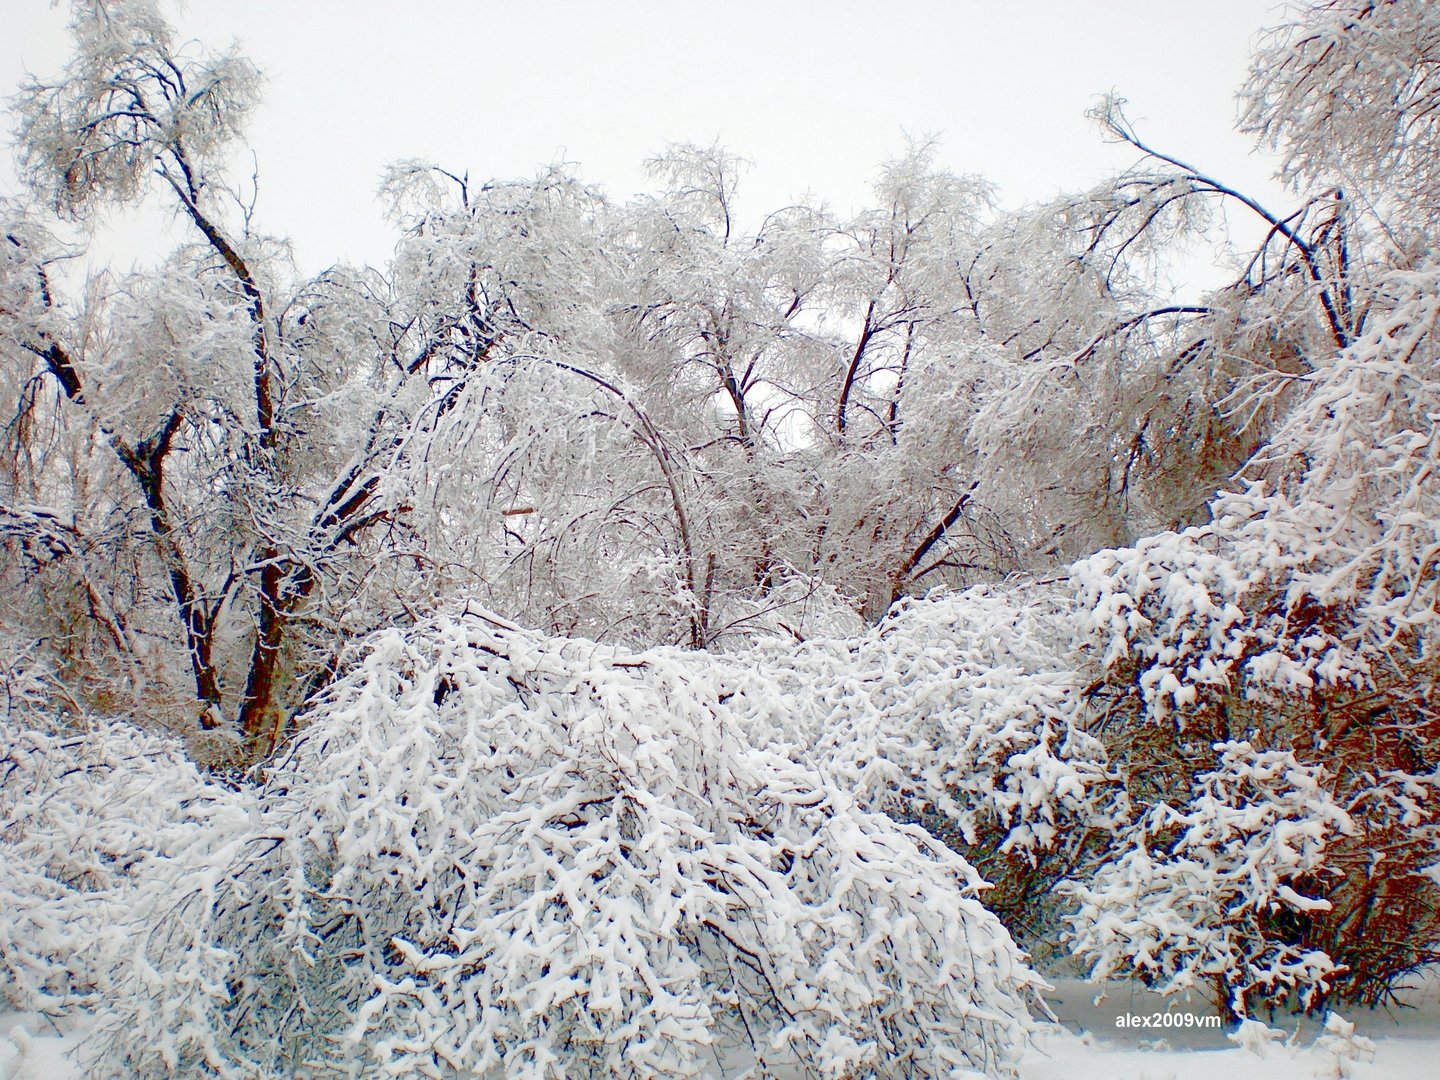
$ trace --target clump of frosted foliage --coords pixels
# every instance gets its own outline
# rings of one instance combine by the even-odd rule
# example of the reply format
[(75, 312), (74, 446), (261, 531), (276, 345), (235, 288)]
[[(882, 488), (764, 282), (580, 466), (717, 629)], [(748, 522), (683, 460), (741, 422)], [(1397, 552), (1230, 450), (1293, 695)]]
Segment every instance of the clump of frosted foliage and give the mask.
[(1165, 993), (1195, 989), (1209, 990), (1217, 981), (1226, 986), (1232, 1011), (1246, 1015), (1246, 994), (1257, 991), (1267, 997), (1292, 988), (1307, 1006), (1327, 990), (1338, 967), (1325, 952), (1291, 944), (1277, 928), (1277, 911), (1300, 917), (1330, 910), (1331, 902), (1301, 890), (1324, 889), (1326, 847), (1356, 827), (1328, 792), (1322, 767), (1299, 763), (1289, 751), (1259, 751), (1246, 742), (1217, 743), (1218, 767), (1196, 778), (1192, 797), (1181, 809), (1157, 802), (1117, 840), (1115, 851), (1087, 883), (1068, 885), (1079, 905), (1071, 921), (1073, 952), (1093, 963), (1092, 979), (1137, 974)]
[(662, 648), (642, 653), (526, 632), (469, 610), (379, 635), (310, 715), (306, 732), (268, 772), (256, 812), (221, 850), (174, 873), (169, 896), (138, 940), (138, 959), (99, 1026), (107, 1066), (141, 1076), (200, 1070), (226, 1077), (325, 1075), (949, 1077), (1010, 1074), (1029, 1027), (1028, 998), (1041, 984), (998, 921), (975, 898), (981, 884), (971, 866), (922, 830), (867, 809), (815, 764), (788, 711), (802, 707), (745, 661)]
[(1324, 1030), (1315, 1043), (1315, 1049), (1326, 1058), (1325, 1066), (1315, 1074), (1319, 1080), (1346, 1080), (1355, 1075), (1353, 1066), (1356, 1061), (1373, 1062), (1377, 1045), (1372, 1040), (1356, 1034), (1355, 1024), (1332, 1011), (1326, 1014)]
[(14, 695), (0, 715), (0, 906), (0, 983), (11, 1006), (58, 1015), (72, 1008), (99, 1005), (126, 975), (130, 922), (154, 904), (165, 903), (164, 869), (178, 859), (199, 863), (212, 853), (211, 843), (247, 821), (245, 793), (209, 781), (184, 756), (180, 745), (119, 722), (94, 718), (62, 722), (33, 702), (17, 709)]
[(1314, 359), (1310, 393), (1291, 412), (1254, 468), (1303, 469), (1296, 483), (1253, 481), (1213, 499), (1211, 523), (1143, 539), (1130, 548), (1101, 552), (1071, 568), (1083, 605), (1094, 610), (1094, 634), (1106, 642), (1106, 664), (1129, 661), (1140, 668), (1137, 685), (1155, 717), (1183, 711), (1204, 697), (1242, 683), (1246, 695), (1290, 697), (1319, 690), (1369, 687), (1395, 662), (1432, 662), (1440, 586), (1434, 570), (1440, 551), (1440, 476), (1433, 465), (1440, 454), (1440, 368), (1435, 361), (1440, 313), (1440, 268), (1432, 264), (1415, 271), (1391, 272), (1378, 283), (1367, 332), (1343, 351)]
[(1016, 582), (1002, 588), (977, 587), (958, 594), (939, 593), (927, 599), (905, 598), (880, 625), (855, 638), (812, 641), (801, 646), (760, 648), (752, 662), (806, 703), (801, 719), (828, 773), (869, 805), (897, 816), (934, 811), (972, 845), (982, 828), (999, 837), (1000, 850), (1026, 855), (1052, 847), (1073, 826), (1112, 827), (1128, 809), (1100, 741), (1086, 732), (1085, 683), (1071, 642), (1083, 632), (1083, 611), (1056, 589)]

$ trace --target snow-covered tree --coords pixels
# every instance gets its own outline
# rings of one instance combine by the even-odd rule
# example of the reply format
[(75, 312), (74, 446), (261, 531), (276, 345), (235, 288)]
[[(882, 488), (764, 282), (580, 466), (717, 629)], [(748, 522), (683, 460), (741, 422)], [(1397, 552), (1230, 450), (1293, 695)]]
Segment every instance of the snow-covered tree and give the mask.
[(1132, 719), (1108, 740), (1132, 773), (1131, 797), (1186, 804), (1188, 777), (1207, 769), (1210, 742), (1252, 741), (1258, 750), (1291, 753), (1306, 767), (1325, 765), (1324, 796), (1348, 813), (1351, 828), (1327, 847), (1319, 888), (1330, 908), (1288, 928), (1294, 942), (1325, 950), (1344, 973), (1329, 981), (1347, 997), (1382, 998), (1397, 977), (1433, 958), (1437, 896), (1431, 875), (1440, 833), (1440, 718), (1436, 707), (1435, 578), (1437, 488), (1432, 474), (1437, 409), (1434, 321), (1440, 295), (1434, 275), (1395, 271), (1372, 295), (1367, 333), (1343, 352), (1317, 361), (1306, 398), (1293, 409), (1259, 464), (1305, 461), (1303, 471), (1216, 498), (1211, 524), (1146, 539), (1132, 548), (1098, 554), (1072, 571), (1087, 596), (1117, 709)]
[[(30, 638), (44, 640), (88, 707), (142, 710), (154, 724), (206, 734), (201, 756), (250, 762), (275, 745), (300, 701), (328, 676), (343, 642), (380, 624), (418, 590), (399, 561), (374, 561), (405, 542), (399, 469), (414, 433), (433, 421), (430, 342), (414, 332), (377, 274), (337, 270), (295, 285), (279, 246), (254, 232), (249, 207), (227, 190), (222, 165), (256, 96), (257, 74), (242, 58), (178, 44), (154, 4), (135, 1), (75, 5), (75, 56), (58, 80), (27, 82), (17, 100), (19, 157), (38, 205), (5, 207), (3, 285), (5, 383), (17, 417), (7, 430), (4, 534), (22, 560), (24, 585), (42, 604), (28, 613)], [(196, 238), (154, 269), (94, 276), (68, 297), (55, 263), (74, 254), (41, 225), (46, 209), (62, 224), (87, 221), (101, 205), (143, 198), (155, 188), (194, 226)], [(49, 611), (77, 613), (53, 634)]]

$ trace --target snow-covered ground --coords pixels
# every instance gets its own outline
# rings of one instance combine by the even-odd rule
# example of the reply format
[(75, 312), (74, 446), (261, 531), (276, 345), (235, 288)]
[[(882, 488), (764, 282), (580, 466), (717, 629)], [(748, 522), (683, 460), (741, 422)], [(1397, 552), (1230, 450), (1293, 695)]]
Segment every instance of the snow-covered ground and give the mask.
[(0, 1011), (0, 1065), (0, 1080), (68, 1080), (82, 1076), (81, 1071), (71, 1057), (84, 1033), (83, 1027), (57, 1027), (45, 1019), (34, 1014), (21, 1014)]
[[(1256, 1029), (1243, 1046), (1228, 1032), (1200, 1026), (1204, 1005), (1168, 1000), (1126, 983), (1109, 983), (1104, 989), (1073, 979), (1052, 979), (1057, 989), (1048, 999), (1060, 1025), (1048, 1025), (1021, 1063), (1021, 1080), (1324, 1080), (1345, 1076), (1358, 1080), (1429, 1080), (1440, 1075), (1440, 973), (1434, 973), (1406, 995), (1406, 1008), (1387, 1010), (1354, 1010), (1347, 1019), (1353, 1022), (1357, 1039), (1316, 1045), (1327, 1034), (1317, 1022), (1276, 1017), (1269, 1033)], [(79, 1028), (58, 1028), (36, 1015), (0, 1014), (0, 1080), (78, 1080), (83, 1075), (72, 1054), (85, 1033)], [(1163, 1029), (1117, 1026), (1117, 1020), (1129, 1016), (1147, 1017), (1167, 1013), (1197, 1017), (1193, 1023), (1169, 1021)], [(1364, 1039), (1373, 1043), (1373, 1052), (1365, 1050)]]
[[(1320, 1023), (1291, 1017), (1262, 1018), (1272, 1027), (1269, 1033), (1253, 1027), (1244, 1040), (1227, 1031), (1198, 1026), (1207, 1013), (1206, 1005), (1166, 999), (1131, 984), (1110, 983), (1101, 997), (1098, 987), (1079, 980), (1051, 979), (1057, 987), (1048, 1000), (1062, 1027), (1048, 1029), (1022, 1061), (1022, 1080), (1312, 1080), (1345, 1076), (1361, 1080), (1426, 1080), (1440, 1076), (1440, 973), (1434, 973), (1405, 994), (1406, 1008), (1384, 1010), (1354, 1009), (1345, 1015), (1359, 1038), (1346, 1045), (1338, 1037), (1317, 1045), (1328, 1034)], [(1195, 1016), (1193, 1025), (1171, 1022), (1161, 1029), (1118, 1025), (1116, 1021), (1129, 1016), (1148, 1017), (1164, 1013)], [(1373, 1043), (1373, 1054), (1364, 1047), (1366, 1038)]]

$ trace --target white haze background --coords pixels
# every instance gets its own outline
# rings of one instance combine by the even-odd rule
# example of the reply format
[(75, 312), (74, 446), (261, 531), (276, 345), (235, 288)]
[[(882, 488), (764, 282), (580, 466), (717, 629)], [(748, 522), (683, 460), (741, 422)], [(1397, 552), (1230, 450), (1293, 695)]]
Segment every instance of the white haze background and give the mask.
[[(741, 188), (742, 213), (762, 214), (813, 191), (843, 214), (865, 203), (879, 163), (903, 152), (906, 134), (940, 138), (935, 167), (986, 176), (1012, 206), (1088, 187), (1136, 160), (1129, 148), (1105, 144), (1084, 114), (1102, 92), (1117, 91), (1154, 146), (1174, 148), (1240, 189), (1278, 197), (1273, 156), (1252, 154), (1250, 140), (1234, 131), (1235, 99), (1257, 29), (1279, 21), (1284, 7), (1264, 0), (1038, 0), (1017, 5), (913, 0), (887, 8), (846, 0), (818, 3), (541, 0), (537, 2), (321, 2), (194, 0), (175, 13), (181, 32), (215, 48), (235, 39), (268, 80), (246, 136), (260, 167), (256, 225), (290, 238), (301, 270), (310, 274), (338, 261), (382, 265), (395, 235), (382, 219), (376, 191), (384, 165), (402, 157), (432, 160), (476, 178), (529, 176), (544, 162), (576, 161), (583, 176), (621, 199), (650, 188), (642, 164), (670, 142), (717, 143), (755, 163)], [(0, 86), (15, 87), (25, 72), (53, 73), (68, 55), (67, 6), (22, 0), (9, 4), (0, 49)], [(113, 232), (99, 248), (122, 266), (170, 250), (174, 236), (155, 241), (162, 217), (111, 213)], [(1182, 272), (1200, 284), (1217, 284), (1199, 258)], [(0, 162), (0, 193), (18, 191), (9, 159)]]

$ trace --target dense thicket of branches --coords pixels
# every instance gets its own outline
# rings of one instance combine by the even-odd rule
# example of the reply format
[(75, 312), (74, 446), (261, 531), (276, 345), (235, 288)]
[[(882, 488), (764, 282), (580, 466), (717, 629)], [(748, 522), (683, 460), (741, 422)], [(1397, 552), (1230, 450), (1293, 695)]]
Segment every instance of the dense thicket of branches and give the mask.
[[(941, 171), (923, 143), (882, 168), (871, 208), (846, 219), (800, 204), (747, 224), (735, 212), (743, 163), (719, 147), (671, 146), (653, 161), (654, 194), (618, 204), (565, 169), (486, 183), (428, 161), (394, 165), (383, 188), (399, 237), (391, 265), (298, 277), (227, 186), (224, 165), (256, 96), (256, 72), (243, 58), (179, 45), (152, 3), (77, 3), (74, 58), (60, 76), (21, 87), (15, 142), (31, 197), (0, 206), (0, 377), (7, 415), (0, 467), (4, 674), (10, 747), (0, 842), (25, 868), (1, 932), (14, 992), (56, 1005), (119, 999), (109, 1027), (132, 1068), (282, 1069), (308, 1055), (350, 1069), (359, 1041), (406, 1068), (584, 1067), (634, 1068), (646, 1075), (689, 1075), (710, 1043), (773, 1047), (825, 1075), (1002, 1067), (1024, 1014), (1010, 941), (973, 903), (971, 865), (935, 846), (941, 836), (991, 878), (990, 908), (1031, 944), (1059, 933), (1095, 970), (1210, 992), (1221, 1009), (1382, 997), (1440, 943), (1440, 718), (1435, 697), (1440, 531), (1436, 104), (1440, 10), (1419, 0), (1324, 0), (1264, 37), (1243, 95), (1243, 127), (1280, 153), (1295, 202), (1277, 211), (1145, 140), (1110, 97), (1093, 114), (1139, 161), (1097, 189), (1019, 212), (1003, 209), (983, 180)], [(638, 905), (648, 914), (616, 979), (577, 959), (565, 994), (516, 967), (506, 1004), (480, 994), (474, 973), (500, 962), (487, 934), (550, 887), (509, 865), (520, 836), (596, 902), (566, 897), (581, 939)], [(849, 911), (879, 872), (863, 845), (884, 847), (900, 926), (939, 888), (994, 947), (893, 943), (867, 986), (835, 983), (802, 910)], [(187, 1006), (119, 963), (79, 895), (122, 899), (154, 873), (209, 914), (147, 927), (161, 944), (189, 932), (190, 985), (207, 1020), (178, 1043), (145, 1049), (145, 1021)], [(167, 199), (194, 235), (158, 267), (79, 280), (64, 267), (100, 206)], [(1256, 217), (1267, 231), (1224, 289), (1178, 304), (1157, 283), (1174, 244), (1205, 233), (1219, 208)], [(970, 987), (873, 1021), (891, 1042), (869, 1042), (845, 1027), (912, 964), (965, 965)], [(637, 985), (670, 986), (685, 1023), (637, 1008)], [(429, 899), (422, 913), (373, 877), (386, 862)], [(100, 822), (106, 842), (57, 859), (45, 847)], [(484, 1041), (460, 1044), (446, 1023), (494, 1008)], [(257, 964), (284, 1031), (236, 1003), (257, 989)], [(643, 881), (672, 871), (694, 891), (642, 903)], [(228, 789), (185, 763), (166, 732), (203, 768), (256, 766)], [(792, 919), (740, 931), (741, 912), (795, 903)], [(138, 798), (156, 771), (175, 775), (175, 805)], [(864, 929), (844, 917), (825, 956), (859, 948)], [(62, 947), (38, 929), (57, 920), (91, 928)], [(560, 806), (575, 776), (597, 783), (591, 802)], [(776, 963), (819, 997), (787, 999)], [(463, 794), (469, 841), (446, 829)], [(896, 1058), (917, 1037), (932, 1058)], [(471, 631), (432, 618), (466, 610)], [(966, 1019), (984, 1001), (1004, 1022)], [(560, 1043), (526, 1028), (541, 1013)]]
[[(743, 164), (719, 148), (671, 147), (652, 163), (657, 194), (616, 205), (565, 171), (485, 184), (422, 162), (394, 166), (384, 189), (401, 237), (387, 271), (339, 269), (299, 281), (229, 193), (217, 161), (234, 141), (256, 89), (245, 61), (178, 48), (150, 6), (105, 5), (77, 15), (77, 57), (61, 78), (23, 88), (18, 143), (35, 202), (6, 208), (4, 283), (9, 395), (14, 402), (4, 517), (17, 586), (40, 603), (22, 616), (88, 704), (144, 710), (177, 731), (212, 731), (205, 755), (253, 761), (270, 749), (308, 695), (329, 681), (344, 643), (460, 594), (536, 628), (622, 642), (734, 647), (764, 635), (858, 630), (908, 592), (1003, 577), (1191, 520), (1259, 437), (1217, 405), (1237, 384), (1198, 308), (1156, 305), (1134, 253), (1193, 217), (1183, 196), (1199, 183), (1138, 174), (1111, 190), (1015, 216), (998, 210), (984, 181), (937, 171), (925, 145), (883, 168), (874, 208), (840, 221), (818, 207), (790, 206), (745, 232), (731, 212)], [(97, 276), (67, 296), (55, 267), (71, 254), (59, 226), (153, 189), (195, 225), (194, 241), (153, 271)]]

